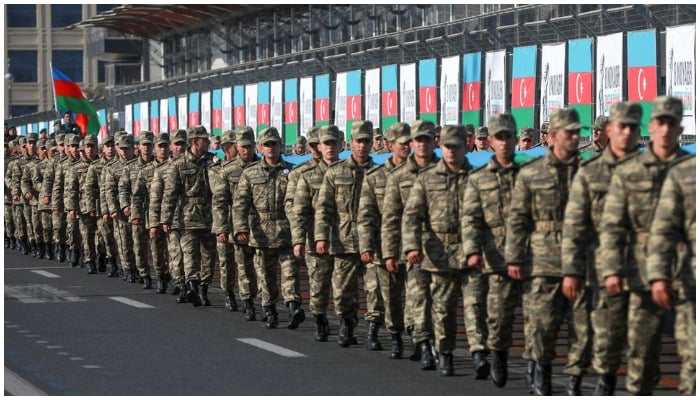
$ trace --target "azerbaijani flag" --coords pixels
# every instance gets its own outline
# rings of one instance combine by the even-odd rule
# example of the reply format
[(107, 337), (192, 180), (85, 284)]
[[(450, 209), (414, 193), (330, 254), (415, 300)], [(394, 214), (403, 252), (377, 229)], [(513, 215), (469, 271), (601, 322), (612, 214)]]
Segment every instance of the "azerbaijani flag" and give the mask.
[(398, 122), (398, 68), (395, 64), (393, 65), (383, 66), (381, 69), (381, 127), (383, 131)]
[(630, 32), (627, 35), (628, 85), (628, 97), (629, 101), (638, 103), (643, 109), (640, 127), (642, 136), (649, 136), (647, 126), (651, 119), (652, 104), (657, 94), (656, 40), (656, 29), (642, 31)]
[(346, 103), (346, 113), (347, 118), (346, 123), (346, 137), (350, 138), (352, 133), (351, 127), (353, 122), (362, 119), (362, 113), (363, 109), (362, 104), (362, 86), (361, 71), (359, 70), (347, 72), (347, 84), (346, 88), (347, 92)]
[(188, 127), (196, 126), (196, 125), (200, 124), (200, 92), (193, 92), (189, 94), (188, 121)]
[(222, 89), (215, 89), (212, 93), (212, 134), (216, 136), (221, 136), (222, 132)]
[(234, 86), (233, 103), (234, 107), (233, 116), (234, 118), (233, 123), (235, 128), (239, 128), (246, 125), (245, 112), (245, 87), (242, 85)]
[(284, 80), (284, 121), (285, 121), (283, 134), (285, 145), (294, 145), (299, 132), (299, 113), (298, 90), (298, 78)]
[(176, 103), (176, 99), (173, 95), (173, 97), (168, 98), (168, 127), (169, 131), (176, 131), (178, 128), (178, 119)]
[(107, 124), (106, 114), (106, 110), (105, 109), (101, 109), (97, 111), (97, 113), (100, 125), (99, 138), (104, 139), (108, 133)]
[[(135, 140), (139, 136), (142, 129), (140, 116), (141, 114), (141, 104), (141, 102), (134, 103), (132, 110), (133, 110), (132, 125), (132, 134)], [(142, 128), (145, 129), (145, 127)]]
[(257, 127), (258, 133), (270, 126), (270, 82), (259, 82), (257, 89)]
[(159, 104), (159, 100), (152, 100), (150, 103), (150, 131), (156, 134), (160, 131), (160, 122), (159, 113), (160, 109)]
[[(592, 96), (593, 81), (592, 80), (592, 39), (578, 39), (568, 41), (568, 106), (574, 109), (578, 112), (582, 126), (591, 126), (593, 121)], [(589, 136), (592, 131), (581, 129), (581, 136)]]
[(55, 99), (55, 105), (56, 111), (62, 114), (67, 110), (75, 114), (75, 122), (81, 129), (83, 135), (89, 134), (96, 135), (100, 132), (100, 125), (98, 116), (93, 106), (76, 83), (54, 66), (50, 65), (51, 69)]
[(437, 97), (437, 59), (428, 59), (419, 61), (419, 94), (420, 98), (419, 109), (419, 119), (433, 122), (438, 125), (437, 104), (439, 100)]
[(475, 128), (480, 125), (481, 117), (481, 53), (470, 53), (463, 56), (463, 77), (462, 100), (462, 125), (472, 124)]
[(315, 126), (324, 126), (329, 125), (330, 119), (330, 84), (329, 86), (330, 79), (329, 74), (315, 76), (315, 108), (314, 112), (315, 118)]
[(536, 70), (537, 46), (528, 46), (515, 48), (513, 54), (511, 111), (516, 123), (516, 132), (522, 127), (526, 127), (530, 128), (534, 127), (535, 82), (536, 78)]

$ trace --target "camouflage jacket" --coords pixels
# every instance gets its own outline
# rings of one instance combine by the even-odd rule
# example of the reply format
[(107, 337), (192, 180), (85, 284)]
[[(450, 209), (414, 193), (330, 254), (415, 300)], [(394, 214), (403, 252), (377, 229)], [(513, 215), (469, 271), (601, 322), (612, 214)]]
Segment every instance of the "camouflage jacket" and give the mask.
[(105, 166), (115, 158), (108, 159), (101, 157), (91, 163), (88, 169), (86, 180), (85, 178), (86, 201), (88, 209), (87, 212), (94, 211), (97, 217), (101, 218), (103, 214), (107, 214), (106, 209), (103, 213), (101, 199), (103, 196), (102, 191), (103, 185), (101, 180), (102, 172)]
[(87, 173), (90, 165), (97, 160), (90, 161), (85, 159), (78, 159), (66, 169), (65, 178), (64, 201), (66, 211), (75, 210), (78, 215), (87, 214), (91, 211), (95, 211), (94, 206), (89, 203), (87, 193), (88, 189), (86, 183)]
[[(12, 166), (11, 177), (12, 196), (16, 195), (20, 196), (20, 204), (30, 204), (30, 201), (26, 200), (24, 194), (26, 193), (23, 189), (22, 181), (29, 175), (29, 170), (35, 166), (39, 161), (36, 156), (28, 157), (30, 156), (23, 156), (16, 161)], [(31, 200), (31, 205), (37, 205), (36, 200), (36, 196)], [(31, 175), (29, 177), (27, 188), (31, 188)]]
[(382, 260), (381, 251), (381, 238), (382, 212), (387, 181), (387, 174), (396, 167), (389, 157), (385, 163), (369, 170), (363, 182), (360, 198), (357, 221), (357, 226), (359, 246), (359, 253), (370, 252), (374, 253), (375, 262), (379, 262)]
[(658, 159), (648, 147), (644, 152), (636, 156), (625, 159), (618, 164), (612, 177), (603, 212), (600, 231), (600, 245), (596, 254), (596, 271), (601, 280), (613, 275), (623, 276), (625, 287), (629, 290), (649, 290), (649, 281), (646, 276), (646, 252), (653, 213), (658, 202), (662, 184), (671, 163), (687, 153), (679, 148), (669, 160), (663, 161)]
[(164, 185), (165, 187), (165, 176), (167, 173), (167, 169), (171, 166), (172, 159), (168, 158), (162, 163), (156, 165), (153, 171), (153, 175), (150, 183), (147, 187), (149, 200), (148, 205), (148, 218), (146, 222), (146, 227), (151, 228), (156, 228), (161, 226), (161, 213)]
[(506, 246), (505, 258), (507, 264), (520, 264), (528, 267), (530, 253), (532, 257), (531, 271), (525, 270), (526, 274), (534, 277), (538, 276), (561, 277), (561, 232), (565, 208), (571, 183), (578, 168), (578, 156), (567, 162), (561, 161), (555, 157), (550, 147), (545, 155), (523, 165), (517, 177), (511, 200), (511, 205), (507, 221)]
[[(212, 194), (208, 179), (208, 169), (211, 164), (211, 159), (206, 154), (196, 158), (188, 149), (183, 155), (174, 159), (166, 174), (161, 213), (161, 224), (180, 227), (185, 230), (193, 230), (204, 229), (210, 232), (212, 223), (212, 213), (211, 208), (212, 200)], [(183, 212), (176, 216), (176, 210), (181, 203)]]
[(280, 158), (279, 162), (274, 165), (268, 164), (265, 159), (251, 164), (244, 169), (239, 182), (235, 199), (232, 206), (234, 233), (234, 237), (239, 233), (249, 233), (249, 246), (257, 248), (286, 248), (291, 247), (291, 235), (289, 222), (285, 213), (284, 201), (287, 188), (287, 177), (293, 166), (289, 163)]
[(588, 144), (580, 148), (579, 151), (581, 153), (587, 152), (602, 153), (607, 146), (601, 146), (598, 142), (592, 141)]
[(366, 173), (374, 164), (371, 156), (363, 165), (358, 165), (350, 155), (347, 159), (338, 161), (330, 165), (324, 176), (319, 192), (315, 211), (314, 242), (325, 241), (329, 242), (329, 255), (359, 253), (359, 245), (357, 235), (357, 217), (361, 188)]
[[(150, 169), (152, 161), (144, 161), (141, 157), (137, 157), (126, 162), (123, 169), (122, 176), (119, 180), (118, 185), (119, 194), (118, 195), (120, 211), (128, 207), (133, 208), (132, 201), (132, 197), (137, 186), (137, 183), (141, 170)], [(138, 211), (142, 214), (138, 218), (143, 222), (145, 210), (141, 204)], [(131, 214), (128, 219), (130, 221), (136, 218), (132, 209)], [(147, 200), (142, 198), (142, 201)]]
[(302, 174), (317, 166), (320, 161), (321, 160), (312, 158), (296, 166), (290, 173), (288, 177), (287, 191), (284, 199), (285, 207), (285, 211), (289, 217), (293, 214), (293, 204), (297, 186)]
[[(405, 263), (406, 261), (405, 255), (401, 251), (401, 220), (405, 205), (407, 201), (416, 176), (422, 168), (416, 163), (413, 155), (409, 155), (406, 161), (399, 165), (387, 174), (387, 181), (382, 212), (381, 239), (381, 253), (384, 260), (388, 258), (394, 258)], [(440, 160), (435, 154), (426, 168), (435, 164)]]
[(314, 166), (307, 169), (299, 169), (298, 181), (294, 193), (288, 193), (294, 196), (292, 213), (290, 214), (290, 221), (292, 240), (292, 245), (301, 244), (306, 244), (307, 251), (315, 254), (315, 236), (314, 232), (315, 224), (315, 213), (319, 191), (323, 182), (323, 177), (330, 166), (324, 161), (320, 161)]
[(70, 155), (60, 161), (55, 171), (52, 192), (52, 210), (62, 212), (66, 211), (64, 200), (64, 196), (66, 195), (65, 188), (65, 177), (68, 170), (73, 164), (79, 160), (79, 158), (72, 158)]
[(403, 244), (402, 249), (403, 255), (413, 250), (421, 250), (425, 256), (420, 269), (431, 272), (436, 272), (454, 269), (466, 269), (466, 264), (462, 255), (461, 230), (459, 217), (471, 167), (466, 159), (459, 172), (454, 172), (449, 169), (443, 159), (434, 166), (423, 170), (418, 174), (407, 201), (402, 219), (401, 233)]
[[(104, 167), (103, 174), (105, 175), (104, 186), (103, 190), (105, 194), (106, 209), (109, 214), (118, 213), (123, 217), (119, 199), (119, 184), (120, 180), (129, 178), (125, 174), (125, 164), (129, 161), (117, 156), (114, 161), (110, 162)], [(104, 208), (102, 212), (106, 212)]]
[(213, 195), (212, 198), (212, 211), (213, 217), (212, 232), (216, 234), (227, 233), (233, 233), (233, 221), (231, 209), (237, 194), (237, 190), (243, 170), (249, 165), (259, 160), (256, 154), (254, 161), (246, 162), (238, 156), (231, 160), (223, 161), (220, 165), (213, 167), (210, 171), (210, 177), (215, 177), (216, 181), (211, 181)]
[[(23, 171), (22, 171), (20, 183), (20, 188), (25, 204), (29, 204), (32, 206), (38, 206), (39, 202), (39, 191), (34, 186), (34, 176), (36, 173), (36, 169), (40, 162), (39, 158), (36, 156), (27, 159), (27, 160), (22, 166)], [(28, 201), (23, 197), (28, 193), (32, 193), (32, 199)]]
[(38, 210), (51, 211), (51, 203), (45, 205), (43, 201), (45, 197), (51, 198), (52, 194), (53, 181), (55, 172), (55, 165), (52, 159), (47, 157), (35, 166), (33, 176), (33, 186), (38, 192)]
[(485, 266), (483, 272), (488, 273), (507, 273), (507, 265), (504, 259), (506, 235), (506, 222), (511, 202), (512, 192), (520, 166), (514, 162), (506, 166), (500, 165), (493, 156), (486, 165), (473, 171), (470, 175), (463, 198), (463, 202), (460, 215), (462, 238), (462, 251), (465, 258), (473, 254), (482, 254)]
[(149, 190), (153, 183), (154, 175), (156, 168), (160, 165), (164, 165), (166, 161), (160, 163), (154, 158), (139, 169), (136, 178), (132, 181), (131, 194), (131, 215), (130, 220), (139, 219), (140, 223), (145, 225), (148, 224), (149, 218), (150, 203)]
[(6, 156), (4, 162), (5, 171), (4, 180), (4, 203), (8, 205), (12, 203), (11, 176), (12, 166), (16, 161), (19, 157), (14, 155)]

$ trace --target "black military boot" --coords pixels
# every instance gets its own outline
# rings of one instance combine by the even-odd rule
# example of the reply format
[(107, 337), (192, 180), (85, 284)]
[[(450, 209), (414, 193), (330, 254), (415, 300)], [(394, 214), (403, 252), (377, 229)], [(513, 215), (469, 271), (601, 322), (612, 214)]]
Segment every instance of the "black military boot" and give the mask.
[(228, 291), (225, 295), (225, 309), (232, 312), (238, 311), (238, 307), (233, 291)]
[(484, 380), (489, 376), (490, 366), (487, 360), (487, 353), (483, 351), (477, 351), (472, 353), (473, 366), (475, 373), (475, 379), (480, 380)]
[(600, 375), (595, 389), (594, 396), (613, 396), (615, 392), (616, 383), (617, 379), (617, 375), (613, 374), (609, 375)]
[(317, 314), (313, 317), (315, 317), (316, 329), (316, 333), (314, 339), (318, 342), (327, 342), (330, 332), (329, 328), (328, 321), (325, 314)]
[(66, 261), (66, 245), (61, 243), (56, 245), (57, 249), (57, 253), (56, 258), (59, 263), (62, 263)]
[(202, 303), (199, 294), (199, 281), (193, 280), (187, 283), (188, 288), (187, 289), (186, 295), (188, 302), (192, 303), (194, 307), (198, 307), (202, 305)]
[(143, 276), (144, 283), (143, 288), (144, 290), (153, 288), (152, 287), (152, 278), (149, 276), (145, 276), (144, 278)]
[(107, 276), (110, 277), (118, 277), (119, 275), (117, 265), (114, 261), (109, 258), (107, 258), (107, 261), (110, 266), (110, 268), (109, 272)]
[(504, 351), (495, 351), (494, 354), (493, 361), (491, 366), (490, 375), (492, 382), (498, 387), (504, 387), (507, 381), (508, 375), (507, 367), (508, 355), (508, 350)]
[(38, 250), (38, 246), (36, 241), (30, 241), (30, 251), (32, 255), (32, 257), (37, 258), (39, 254)]
[(566, 386), (567, 396), (581, 396), (582, 394), (581, 389), (582, 375), (572, 375), (568, 377)]
[(178, 289), (178, 296), (176, 300), (176, 302), (182, 304), (182, 303), (186, 303), (188, 302), (187, 293), (187, 288), (184, 284), (181, 284), (175, 288)]
[(46, 243), (42, 241), (38, 241), (40, 242), (37, 242), (37, 257), (40, 259), (45, 259), (46, 257)]
[(96, 274), (97, 272), (97, 270), (94, 262), (92, 261), (87, 261), (85, 264), (85, 266), (87, 270), (87, 274)]
[(390, 359), (403, 359), (403, 342), (402, 337), (400, 332), (396, 334), (391, 334), (392, 339), (390, 353)]
[(435, 364), (435, 360), (430, 342), (429, 340), (425, 340), (420, 342), (421, 362), (421, 370), (435, 370), (436, 366)]
[(97, 261), (96, 263), (98, 272), (103, 273), (106, 271), (106, 256), (102, 254), (97, 255)]
[(289, 311), (288, 324), (287, 328), (293, 330), (298, 328), (299, 324), (305, 320), (305, 313), (301, 306), (298, 302), (291, 301), (287, 303), (287, 307)]
[(136, 283), (138, 280), (138, 272), (136, 268), (134, 267), (127, 272), (127, 282), (130, 283)]
[(199, 294), (202, 305), (207, 306), (212, 306), (211, 302), (208, 297), (208, 284), (202, 284), (199, 289)]
[(45, 242), (46, 258), (49, 260), (53, 260), (54, 258), (54, 246), (53, 242), (47, 242), (46, 244)]
[(173, 284), (173, 289), (171, 293), (171, 295), (176, 296), (180, 294), (181, 292), (181, 286), (174, 283)]
[(21, 239), (22, 247), (22, 253), (23, 255), (27, 255), (29, 254), (31, 249), (30, 246), (29, 242), (27, 238), (23, 238)]
[(5, 233), (4, 238), (5, 248), (9, 248), (10, 246), (10, 240), (9, 238)]
[[(409, 358), (412, 361), (420, 361), (421, 357), (420, 344), (412, 340), (413, 344), (413, 351)], [(411, 328), (407, 328), (407, 332), (409, 336), (409, 337), (413, 338), (413, 331)]]
[(16, 249), (17, 245), (17, 243), (16, 238), (12, 237), (10, 239), (10, 249)]
[(451, 354), (444, 354), (440, 353), (438, 357), (438, 364), (437, 368), (438, 372), (441, 376), (454, 376), (453, 355)]
[(338, 344), (342, 347), (346, 348), (350, 346), (352, 342), (354, 327), (354, 319), (350, 318), (345, 318), (341, 320), (341, 324), (338, 335)]
[(255, 309), (254, 300), (252, 299), (248, 299), (243, 301), (244, 303), (244, 308), (243, 312), (245, 313), (245, 320), (248, 321), (256, 321), (256, 313)]
[(265, 318), (265, 327), (268, 329), (273, 329), (278, 327), (279, 323), (278, 315), (275, 304), (270, 306), (265, 306), (263, 307)]
[(535, 368), (534, 381), (534, 387), (535, 395), (540, 396), (552, 396), (552, 368), (551, 364), (545, 365), (536, 362)]
[(535, 366), (536, 364), (534, 360), (528, 360), (526, 372), (525, 377), (525, 383), (526, 389), (530, 394), (534, 393), (534, 376)]
[(370, 321), (369, 323), (366, 341), (365, 342), (365, 346), (367, 350), (374, 351), (379, 351), (383, 350), (382, 345), (378, 338), (379, 324), (374, 321)]
[(166, 275), (158, 275), (156, 285), (156, 293), (159, 294), (164, 294), (166, 293), (168, 280), (167, 281)]
[(76, 249), (70, 251), (70, 266), (72, 267), (76, 267), (79, 265), (80, 261), (80, 255), (79, 251)]

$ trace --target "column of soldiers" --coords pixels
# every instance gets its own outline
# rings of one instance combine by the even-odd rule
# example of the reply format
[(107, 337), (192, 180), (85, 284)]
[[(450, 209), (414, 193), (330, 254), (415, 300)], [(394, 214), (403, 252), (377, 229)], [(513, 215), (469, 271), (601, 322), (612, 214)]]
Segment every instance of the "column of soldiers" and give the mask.
[[(498, 387), (506, 386), (516, 307), (523, 309), (527, 390), (538, 395), (552, 395), (552, 369), (558, 332), (565, 321), (569, 326), (566, 391), (570, 395), (582, 395), (582, 379), (590, 367), (598, 374), (595, 395), (614, 395), (623, 355), (627, 361), (626, 391), (649, 396), (661, 378), (659, 363), (664, 311), (675, 310), (675, 334), (681, 361), (680, 393), (695, 395), (695, 158), (678, 147), (684, 108), (679, 98), (658, 97), (652, 107), (649, 147), (638, 152), (642, 108), (626, 101), (614, 105), (609, 116), (595, 120), (594, 128), (598, 133), (590, 148), (578, 149), (582, 125), (575, 109), (558, 109), (539, 133), (547, 154), (520, 165), (515, 162), (516, 146), (532, 145), (534, 131), (526, 128), (517, 135), (515, 119), (509, 114), (494, 115), (483, 128), (449, 125), (440, 128), (441, 159), (435, 155), (437, 129), (432, 122), (396, 123), (380, 136), (390, 157), (377, 166), (369, 153), (378, 134), (369, 121), (354, 121), (349, 137), (351, 156), (339, 161), (346, 134), (333, 125), (308, 130), (306, 145), (312, 159), (294, 168), (281, 157), (283, 141), (276, 128), (266, 128), (257, 139), (262, 158), (256, 155), (256, 136), (249, 126), (226, 132), (220, 137), (224, 160), (213, 164), (208, 131), (202, 126), (157, 135), (141, 132), (138, 157), (134, 156), (134, 137), (122, 131), (103, 140), (99, 156), (96, 137), (58, 134), (55, 140), (37, 140), (35, 133), (5, 144), (5, 246), (63, 262), (67, 254), (72, 267), (82, 263), (90, 274), (105, 272), (151, 288), (154, 273), (157, 293), (166, 293), (169, 283), (178, 303), (211, 306), (208, 293), (217, 260), (226, 311), (237, 311), (236, 285), (247, 322), (257, 320), (254, 299), (262, 299), (262, 318), (268, 330), (280, 326), (277, 304), (281, 298), (288, 311), (287, 328), (295, 329), (305, 320), (299, 270), (305, 265), (309, 275), (309, 308), (315, 324), (314, 340), (326, 343), (331, 333), (327, 313), (331, 298), (340, 324), (337, 343), (343, 348), (359, 343), (354, 333), (359, 324), (360, 282), (367, 297), (365, 349), (380, 351), (379, 331), (382, 326), (391, 334), (390, 359), (404, 358), (404, 331), (414, 344), (409, 359), (444, 376), (454, 375), (458, 300), (462, 297), (467, 341), (475, 379), (490, 379)], [(466, 156), (475, 137), (494, 153), (488, 164), (473, 170)], [(596, 151), (595, 157), (581, 162), (580, 151)]]

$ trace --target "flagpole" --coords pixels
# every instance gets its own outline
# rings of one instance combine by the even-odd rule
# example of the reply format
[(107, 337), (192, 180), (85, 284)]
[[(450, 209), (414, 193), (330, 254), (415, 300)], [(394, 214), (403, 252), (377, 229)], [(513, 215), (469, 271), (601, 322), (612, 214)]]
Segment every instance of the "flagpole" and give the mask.
[(60, 110), (58, 110), (56, 94), (55, 89), (55, 79), (53, 75), (53, 71), (52, 62), (50, 62), (50, 67), (52, 78), (52, 91), (54, 100), (54, 104), (56, 112), (60, 119)]

